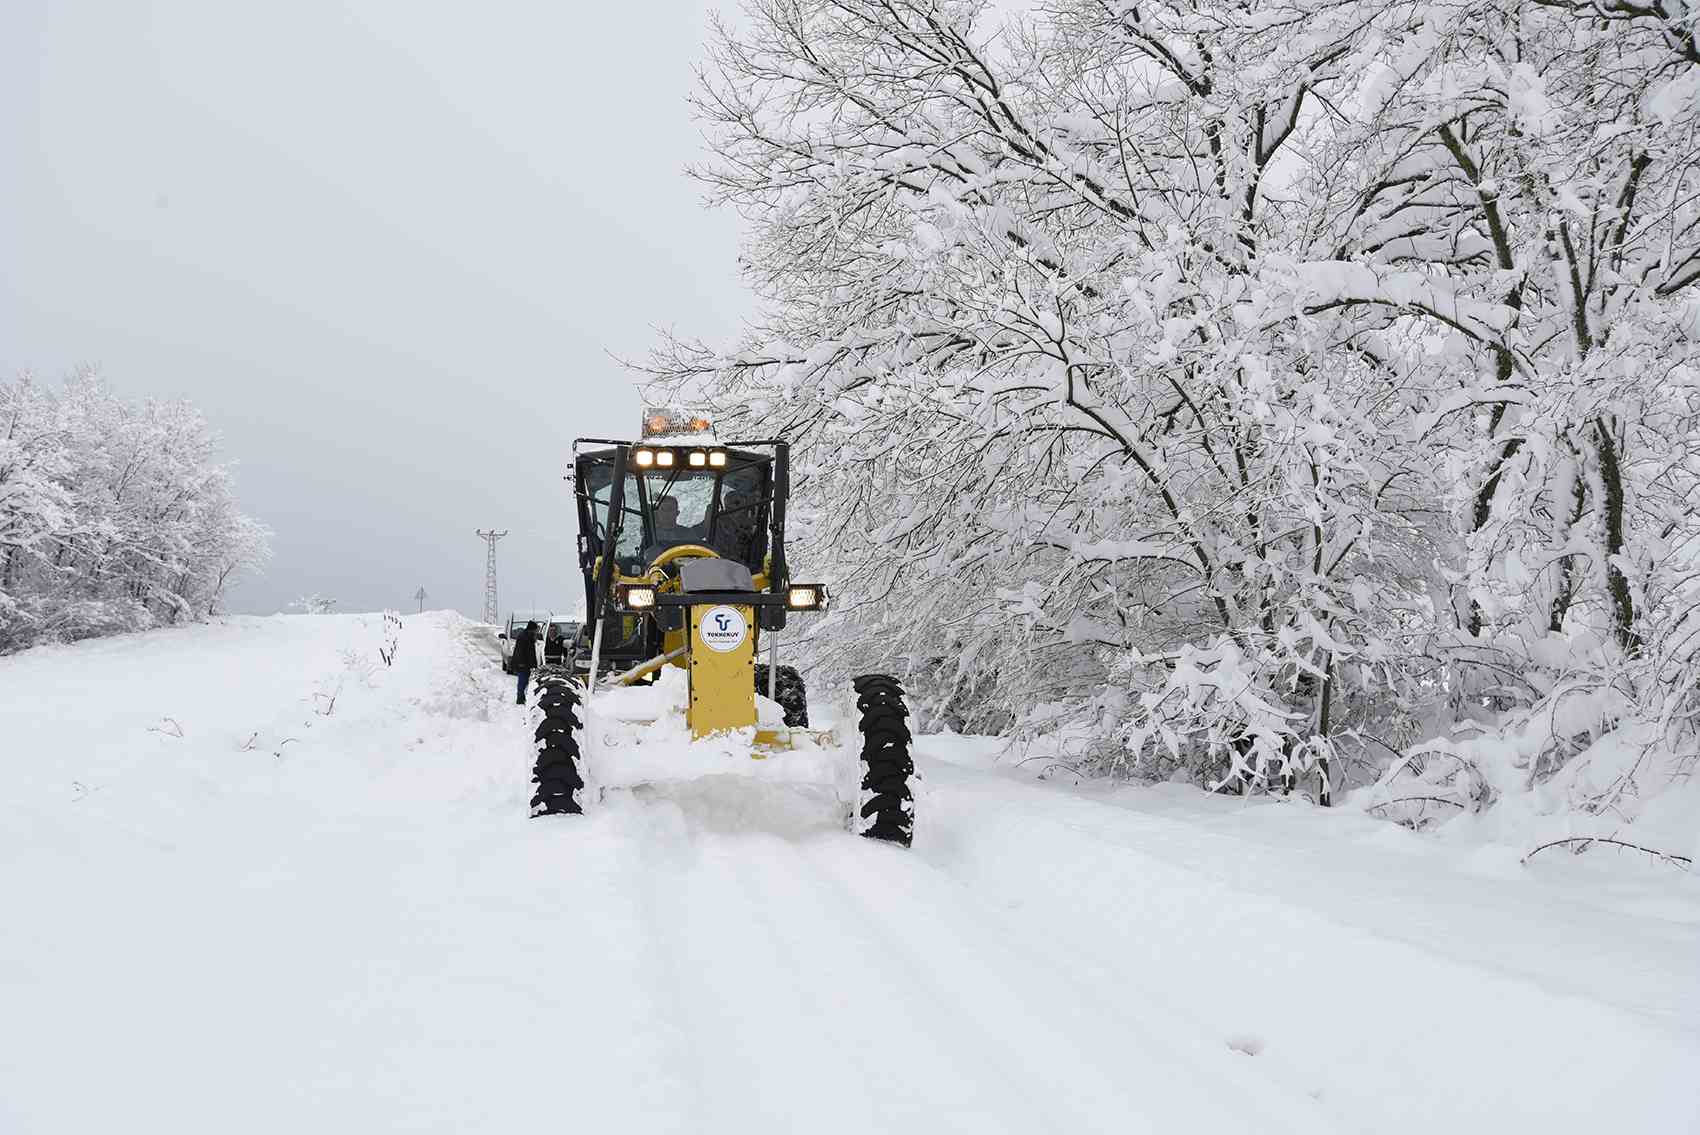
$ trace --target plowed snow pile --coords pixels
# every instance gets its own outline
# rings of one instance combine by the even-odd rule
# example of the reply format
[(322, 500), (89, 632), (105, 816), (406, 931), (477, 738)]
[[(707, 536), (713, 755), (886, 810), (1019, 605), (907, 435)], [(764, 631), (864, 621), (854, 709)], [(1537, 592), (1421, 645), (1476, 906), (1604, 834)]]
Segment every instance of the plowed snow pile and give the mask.
[(927, 781), (912, 854), (707, 794), (613, 800), (589, 816), (526, 820), (529, 734), (484, 629), (445, 613), (406, 618), (393, 667), (378, 659), (386, 628), (378, 615), (243, 619), (0, 658), (0, 1132), (1165, 1132), (1586, 1132), (1700, 1131), (1700, 876), (1623, 858), (1560, 855), (1519, 868), (1511, 851), (1451, 849), (1360, 816), (1164, 789), (1066, 788), (1032, 781), (973, 738), (923, 738), (917, 760)]

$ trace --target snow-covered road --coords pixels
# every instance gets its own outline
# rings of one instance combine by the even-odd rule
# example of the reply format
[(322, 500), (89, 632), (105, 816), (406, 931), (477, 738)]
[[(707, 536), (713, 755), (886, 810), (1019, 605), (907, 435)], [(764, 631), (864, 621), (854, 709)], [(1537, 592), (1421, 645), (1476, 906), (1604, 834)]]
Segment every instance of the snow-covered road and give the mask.
[(858, 840), (786, 811), (743, 813), (722, 795), (615, 801), (591, 816), (527, 821), (528, 728), (477, 630), (453, 615), (408, 616), (393, 669), (375, 661), (383, 625), (376, 615), (245, 619), (0, 658), (0, 1132), (598, 1131), (623, 1132), (1700, 1132), (1700, 877), (1565, 857), (1523, 869), (1510, 851), (1453, 849), (1350, 813), (1207, 798), (1190, 791), (1039, 784), (972, 738), (926, 738), (919, 749), (927, 786), (913, 852)]

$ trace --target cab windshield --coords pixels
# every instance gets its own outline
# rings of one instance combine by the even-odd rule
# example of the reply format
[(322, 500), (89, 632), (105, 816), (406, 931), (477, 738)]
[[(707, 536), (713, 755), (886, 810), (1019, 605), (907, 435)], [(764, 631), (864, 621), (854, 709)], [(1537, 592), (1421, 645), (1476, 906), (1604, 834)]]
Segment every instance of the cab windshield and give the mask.
[(659, 550), (682, 544), (704, 544), (709, 541), (717, 473), (709, 470), (681, 470), (669, 472), (653, 472), (646, 474), (646, 485), (652, 519), (652, 539), (649, 545)]
[[(766, 549), (766, 523), (769, 476), (767, 462), (735, 455), (727, 468), (630, 469), (623, 493), (623, 516), (614, 555), (622, 573), (636, 574), (666, 549), (686, 544), (704, 545), (758, 572)], [(587, 556), (583, 566), (587, 573), (606, 547), (613, 473), (612, 455), (581, 459), (580, 473)]]

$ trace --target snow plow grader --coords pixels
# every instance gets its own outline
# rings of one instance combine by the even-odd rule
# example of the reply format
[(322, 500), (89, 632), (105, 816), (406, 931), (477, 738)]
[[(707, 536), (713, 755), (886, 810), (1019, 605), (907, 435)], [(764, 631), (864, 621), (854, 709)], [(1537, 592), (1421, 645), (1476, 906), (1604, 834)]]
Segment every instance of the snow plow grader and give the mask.
[(808, 693), (797, 669), (778, 663), (779, 634), (792, 618), (827, 608), (827, 587), (792, 580), (785, 548), (790, 452), (784, 440), (719, 443), (706, 417), (682, 411), (646, 410), (640, 441), (577, 438), (572, 477), (579, 527), (578, 556), (589, 612), (571, 667), (542, 670), (534, 687), (535, 753), (531, 815), (578, 814), (613, 790), (638, 792), (682, 782), (724, 781), (733, 793), (761, 791), (752, 782), (809, 790), (832, 802), (847, 826), (867, 837), (909, 846), (913, 830), (912, 761), (903, 686), (890, 675), (870, 674), (853, 679), (854, 710), (845, 696), (839, 721), (811, 729)]

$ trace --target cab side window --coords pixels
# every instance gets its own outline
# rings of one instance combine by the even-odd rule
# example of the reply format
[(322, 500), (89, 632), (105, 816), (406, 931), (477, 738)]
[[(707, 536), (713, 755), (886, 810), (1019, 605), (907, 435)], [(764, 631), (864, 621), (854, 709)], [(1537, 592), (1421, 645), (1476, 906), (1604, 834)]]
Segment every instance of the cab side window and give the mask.
[(765, 513), (763, 468), (757, 465), (728, 471), (722, 476), (713, 545), (722, 555), (743, 563), (754, 571), (759, 571), (766, 548), (764, 523)]
[[(615, 553), (616, 558), (623, 570), (639, 570), (642, 565), (633, 566), (641, 557), (645, 540), (645, 527), (644, 518), (636, 498), (635, 485), (629, 485), (623, 507), (624, 517)], [(599, 464), (587, 470), (592, 525), (591, 542), (594, 554), (599, 554), (606, 545), (609, 509), (612, 487), (612, 464)]]

